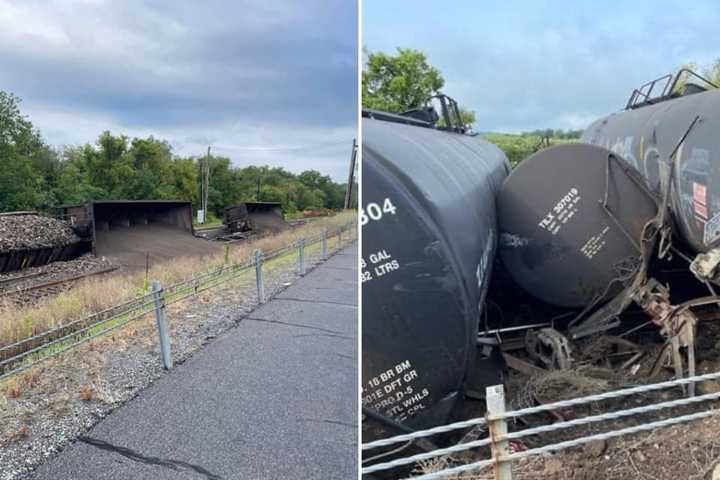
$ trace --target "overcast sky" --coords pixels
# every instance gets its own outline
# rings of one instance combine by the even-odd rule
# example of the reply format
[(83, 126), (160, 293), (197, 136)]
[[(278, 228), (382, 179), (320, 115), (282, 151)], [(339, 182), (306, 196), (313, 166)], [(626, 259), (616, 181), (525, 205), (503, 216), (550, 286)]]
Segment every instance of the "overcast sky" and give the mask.
[(236, 165), (269, 164), (298, 172), (312, 167), (345, 182), (352, 140), (356, 135), (357, 89), (357, 5), (349, 0), (257, 1), (197, 1), (88, 0), (16, 1), (0, 0), (0, 90), (12, 92), (22, 98), (22, 110), (52, 145), (93, 143), (104, 129), (133, 136), (153, 136), (168, 140), (178, 155), (201, 155), (210, 144), (216, 154), (229, 156)]
[(451, 2), (363, 0), (363, 44), (371, 51), (394, 52), (396, 47), (415, 48), (426, 52), (431, 64), (440, 69), (446, 80), (445, 92), (477, 113), (476, 130), (517, 132), (545, 128), (583, 128), (600, 116), (622, 108), (635, 87), (676, 69), (685, 62), (709, 63), (720, 56), (720, 2), (715, 0), (606, 2), (590, 1), (498, 1), (456, 0)]

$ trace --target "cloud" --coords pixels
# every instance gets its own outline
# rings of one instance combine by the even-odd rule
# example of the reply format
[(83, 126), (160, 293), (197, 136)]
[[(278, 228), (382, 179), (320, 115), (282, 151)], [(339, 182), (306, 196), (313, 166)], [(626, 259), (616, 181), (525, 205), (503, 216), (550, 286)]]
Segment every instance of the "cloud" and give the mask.
[[(179, 153), (201, 153), (211, 143), (235, 146), (226, 149), (237, 164), (253, 157), (296, 170), (312, 168), (341, 172), (347, 159), (335, 149), (318, 147), (311, 153), (290, 155), (282, 149), (288, 145), (307, 146), (330, 141), (350, 145), (356, 129), (356, 57), (357, 53), (356, 6), (344, 1), (269, 2), (208, 1), (204, 2), (102, 1), (0, 1), (0, 61), (3, 66), (0, 88), (22, 97), (24, 110), (52, 144), (93, 142), (105, 127), (117, 133), (150, 135), (169, 140)], [(263, 156), (252, 156), (240, 148), (247, 141), (266, 150)]]
[[(355, 125), (325, 127), (321, 128), (278, 122), (265, 123), (237, 121), (207, 125), (201, 123), (147, 127), (143, 126), (125, 126), (116, 122), (111, 115), (94, 113), (79, 115), (72, 111), (38, 109), (33, 107), (24, 109), (29, 116), (46, 137), (56, 139), (55, 145), (61, 146), (77, 144), (75, 138), (87, 139), (92, 144), (97, 137), (97, 133), (105, 130), (141, 138), (152, 136), (167, 140), (172, 147), (175, 154), (185, 156), (200, 156), (205, 154), (210, 144), (213, 154), (231, 158), (236, 166), (266, 165), (283, 167), (296, 173), (309, 169), (318, 170), (340, 182), (346, 181), (352, 140), (356, 135)], [(72, 125), (72, 132), (68, 133), (67, 125)]]
[[(522, 1), (490, 4), (465, 0), (452, 3), (438, 13), (426, 2), (413, 2), (411, 10), (407, 2), (383, 2), (368, 0), (363, 3), (363, 42), (371, 50), (393, 51), (397, 47), (412, 47), (426, 52), (431, 63), (440, 69), (446, 80), (445, 91), (477, 114), (477, 129), (484, 131), (493, 130), (522, 131), (540, 128), (583, 128), (594, 119), (623, 107), (633, 88), (676, 69), (685, 62), (707, 63), (720, 55), (711, 39), (716, 37), (717, 24), (720, 20), (720, 7), (716, 2), (699, 0), (691, 3), (675, 1), (662, 2), (662, 8), (654, 2), (629, 2), (614, 4), (610, 7), (602, 3), (586, 1), (560, 3), (552, 2)], [(409, 12), (393, 29), (388, 24), (402, 12)]]

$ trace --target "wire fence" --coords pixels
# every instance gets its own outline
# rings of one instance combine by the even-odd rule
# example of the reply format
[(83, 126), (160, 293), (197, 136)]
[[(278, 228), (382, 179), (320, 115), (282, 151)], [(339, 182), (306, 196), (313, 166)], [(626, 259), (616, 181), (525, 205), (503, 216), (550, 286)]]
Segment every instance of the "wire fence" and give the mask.
[(566, 408), (676, 387), (682, 387), (700, 382), (720, 379), (720, 372), (707, 374), (629, 388), (511, 411), (507, 411), (503, 385), (488, 387), (486, 391), (487, 409), (486, 416), (365, 443), (361, 447), (363, 452), (398, 444), (412, 442), (436, 435), (474, 427), (487, 427), (489, 435), (485, 438), (362, 467), (362, 475), (384, 471), (444, 457), (469, 450), (485, 447), (490, 447), (490, 458), (415, 476), (411, 480), (422, 480), (456, 478), (465, 473), (481, 471), (493, 466), (495, 480), (512, 480), (512, 462), (524, 458), (583, 445), (588, 443), (679, 424), (714, 416), (720, 411), (709, 405), (701, 411), (648, 422), (628, 427), (590, 435), (517, 452), (511, 450), (510, 441), (585, 425), (602, 423), (685, 406), (720, 400), (720, 392), (688, 397), (568, 420), (508, 433), (508, 420), (543, 412), (550, 412)]
[(168, 306), (205, 292), (228, 284), (242, 277), (252, 276), (251, 270), (255, 270), (257, 297), (257, 303), (263, 303), (268, 299), (264, 293), (267, 281), (263, 281), (263, 265), (273, 260), (278, 261), (297, 255), (294, 267), (295, 273), (302, 276), (309, 267), (326, 259), (357, 238), (357, 231), (354, 223), (350, 222), (330, 231), (326, 230), (315, 236), (303, 238), (277, 249), (265, 252), (258, 250), (254, 257), (243, 262), (225, 265), (209, 271), (200, 273), (164, 287), (154, 281), (153, 290), (129, 300), (84, 317), (42, 332), (0, 348), (0, 381), (24, 371), (89, 341), (112, 332), (136, 320), (155, 312), (163, 339), (160, 317)]

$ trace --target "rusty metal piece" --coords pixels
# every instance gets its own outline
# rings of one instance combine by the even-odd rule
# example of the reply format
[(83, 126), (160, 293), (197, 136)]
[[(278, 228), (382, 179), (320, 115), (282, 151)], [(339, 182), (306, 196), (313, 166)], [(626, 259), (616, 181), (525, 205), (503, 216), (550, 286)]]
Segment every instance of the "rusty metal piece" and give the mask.
[[(683, 378), (687, 369), (687, 375), (692, 376), (695, 372), (695, 341), (697, 318), (689, 309), (680, 310), (679, 314), (670, 302), (668, 289), (651, 277), (646, 284), (639, 289), (632, 299), (651, 316), (652, 322), (660, 328), (660, 333), (669, 340), (669, 345), (662, 350), (653, 368), (652, 374), (656, 375), (661, 367), (663, 360), (669, 358), (673, 366), (677, 378)], [(687, 348), (687, 368), (685, 368), (681, 348)], [(687, 390), (688, 395), (694, 396), (694, 384), (689, 384)]]
[(572, 349), (566, 337), (558, 331), (552, 328), (545, 328), (528, 332), (525, 338), (525, 343), (527, 351), (532, 358), (541, 362), (548, 368), (565, 370), (572, 366)]
[(530, 376), (540, 374), (546, 371), (542, 368), (538, 367), (508, 353), (502, 353), (503, 357), (508, 367)]

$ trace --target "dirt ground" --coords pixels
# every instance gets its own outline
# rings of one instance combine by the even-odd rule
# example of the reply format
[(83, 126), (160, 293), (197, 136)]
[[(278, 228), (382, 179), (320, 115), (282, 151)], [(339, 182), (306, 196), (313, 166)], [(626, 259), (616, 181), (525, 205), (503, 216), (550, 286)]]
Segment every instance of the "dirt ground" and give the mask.
[(185, 256), (203, 256), (215, 254), (222, 251), (223, 245), (195, 237), (190, 233), (175, 227), (157, 224), (135, 225), (128, 228), (114, 228), (109, 231), (97, 231), (96, 252), (98, 256), (106, 256), (124, 268), (130, 270), (137, 270), (144, 269), (146, 264), (146, 257), (148, 253), (151, 264), (159, 263)]
[[(606, 480), (629, 479), (678, 480), (720, 480), (720, 415), (672, 427), (595, 442), (549, 454), (521, 459), (513, 464), (513, 480)], [(534, 376), (513, 372), (506, 386), (510, 410), (670, 379), (672, 375), (671, 369), (664, 369), (658, 378), (645, 378), (660, 346), (651, 342), (640, 346), (646, 355), (635, 364), (625, 369), (609, 364), (593, 362), (591, 358), (602, 358), (608, 342), (600, 336), (586, 346), (586, 355), (578, 358), (578, 366), (570, 370), (545, 372)], [(664, 410), (654, 413), (547, 433), (510, 443), (515, 452), (586, 436), (714, 408), (720, 413), (720, 402), (716, 401)], [(589, 405), (525, 417), (509, 425), (509, 430), (514, 431), (597, 414), (677, 399), (686, 396), (680, 387), (594, 403)], [(720, 320), (702, 321), (698, 328), (697, 375), (720, 371)], [(489, 449), (481, 449), (417, 466), (414, 474), (426, 473), (489, 458)], [(720, 392), (720, 381), (709, 381), (697, 384), (697, 395)], [(494, 480), (490, 469), (453, 478), (467, 480)], [(478, 401), (472, 416), (483, 416), (484, 406)]]

